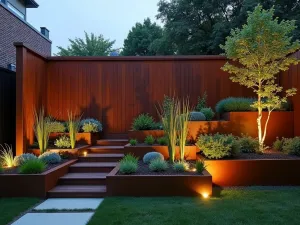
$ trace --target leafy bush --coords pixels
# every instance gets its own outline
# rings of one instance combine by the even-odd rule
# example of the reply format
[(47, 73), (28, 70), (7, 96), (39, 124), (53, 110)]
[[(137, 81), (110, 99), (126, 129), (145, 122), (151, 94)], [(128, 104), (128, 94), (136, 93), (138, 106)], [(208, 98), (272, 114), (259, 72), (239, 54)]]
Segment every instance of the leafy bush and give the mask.
[(214, 135), (210, 135), (204, 134), (206, 135), (200, 135), (198, 139), (196, 144), (207, 158), (210, 159), (221, 159), (227, 157), (231, 157), (235, 156), (238, 152), (239, 150), (236, 141), (235, 137), (232, 135), (223, 135), (218, 133)]
[(157, 158), (157, 159), (152, 160), (149, 165), (149, 169), (152, 171), (157, 172), (166, 171), (168, 168), (168, 163), (165, 161), (161, 159)]
[(154, 127), (155, 129), (156, 124), (153, 119), (152, 117), (147, 114), (142, 114), (135, 118), (132, 125), (132, 129), (135, 130), (153, 130)]
[(2, 149), (1, 153), (0, 154), (0, 164), (8, 167), (13, 167), (14, 165), (14, 159), (13, 154), (12, 147), (7, 144), (3, 145), (5, 146), (1, 145), (0, 145)]
[(173, 165), (173, 169), (177, 172), (183, 172), (188, 170), (189, 168), (189, 164), (185, 161), (177, 161), (179, 162), (175, 162)]
[(61, 162), (61, 158), (59, 154), (58, 153), (50, 152), (46, 152), (41, 155), (39, 157), (40, 160), (48, 164), (56, 164)]
[(210, 121), (214, 118), (215, 114), (211, 108), (210, 107), (208, 108), (202, 108), (201, 110), (201, 114), (202, 112), (205, 116), (207, 121)]
[(145, 141), (144, 142), (149, 145), (153, 145), (155, 141), (155, 139), (152, 135), (148, 135), (145, 139)]
[(300, 156), (300, 137), (293, 137), (295, 138), (291, 138), (287, 139), (289, 138), (284, 139), (282, 148), (283, 152), (288, 154)]
[(190, 121), (206, 121), (206, 119), (205, 115), (201, 112), (191, 112), (190, 115)]
[(221, 113), (226, 112), (230, 112), (249, 111), (256, 111), (256, 109), (252, 107), (251, 106), (256, 99), (254, 98), (233, 97), (232, 97), (230, 97), (219, 101), (216, 105), (216, 112)]
[(131, 154), (127, 154), (120, 162), (120, 173), (125, 174), (131, 174), (136, 172), (138, 167), (138, 158), (134, 156)]
[(56, 121), (50, 121), (50, 119), (47, 123), (47, 128), (50, 133), (52, 132), (55, 133), (62, 133), (66, 131), (66, 128), (64, 123)]
[(207, 99), (207, 95), (205, 91), (204, 93), (201, 98), (201, 96), (198, 97), (198, 101), (197, 105), (195, 109), (196, 111), (200, 112), (202, 109), (207, 107), (206, 103)]
[(26, 161), (23, 165), (20, 166), (19, 171), (22, 174), (37, 174), (41, 173), (45, 170), (46, 166), (45, 162), (41, 161), (43, 160), (35, 159), (34, 159)]
[(69, 137), (65, 135), (62, 136), (55, 140), (54, 145), (59, 148), (70, 148), (71, 146), (71, 141)]
[(149, 164), (152, 160), (159, 159), (164, 160), (164, 157), (161, 153), (157, 152), (150, 152), (146, 154), (145, 154), (143, 158), (143, 162), (146, 164)]
[(197, 160), (195, 165), (197, 173), (202, 174), (203, 172), (206, 168), (207, 167), (204, 160)]
[(102, 129), (102, 125), (101, 122), (95, 119), (90, 118), (86, 118), (88, 119), (81, 120), (80, 125), (80, 127), (83, 132), (92, 133), (101, 132), (103, 128)]
[(161, 145), (166, 146), (168, 144), (168, 140), (167, 137), (161, 137), (157, 139), (158, 144)]
[(240, 136), (237, 140), (237, 143), (241, 152), (246, 153), (253, 153), (258, 152), (259, 148), (259, 144), (258, 139), (253, 138), (249, 136), (243, 134), (241, 138)]
[(277, 150), (278, 151), (282, 151), (283, 149), (282, 150), (283, 146), (283, 143), (284, 139), (281, 139), (281, 140), (277, 137), (275, 142), (273, 144), (273, 149)]
[(38, 159), (37, 158), (36, 156), (32, 154), (26, 153), (27, 154), (23, 154), (19, 156), (16, 156), (14, 159), (14, 165), (16, 166), (20, 166), (24, 164), (26, 162), (30, 160)]
[(131, 139), (129, 142), (131, 146), (136, 146), (138, 142), (136, 139)]

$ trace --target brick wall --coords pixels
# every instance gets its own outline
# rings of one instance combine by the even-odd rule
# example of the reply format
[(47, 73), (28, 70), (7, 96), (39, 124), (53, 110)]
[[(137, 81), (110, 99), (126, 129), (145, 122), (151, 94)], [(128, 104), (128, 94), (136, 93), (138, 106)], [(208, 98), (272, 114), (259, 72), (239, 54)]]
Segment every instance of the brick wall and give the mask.
[(34, 50), (42, 55), (47, 56), (51, 56), (51, 41), (46, 38), (40, 33), (32, 27), (27, 22), (23, 21), (16, 16), (0, 3), (0, 63), (0, 67), (7, 68), (7, 65), (11, 63), (16, 64), (16, 51), (15, 47), (13, 43), (16, 42), (22, 42)]

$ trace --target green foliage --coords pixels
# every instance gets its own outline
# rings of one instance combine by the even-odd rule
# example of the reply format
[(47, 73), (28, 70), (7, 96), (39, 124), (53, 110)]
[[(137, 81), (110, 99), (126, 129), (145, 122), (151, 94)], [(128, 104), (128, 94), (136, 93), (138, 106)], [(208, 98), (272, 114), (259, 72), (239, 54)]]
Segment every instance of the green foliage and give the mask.
[(81, 38), (69, 39), (70, 44), (71, 45), (66, 48), (65, 48), (58, 46), (59, 52), (56, 54), (59, 56), (107, 56), (113, 51), (112, 47), (116, 41), (112, 41), (103, 37), (103, 35), (96, 36), (93, 32), (89, 35), (86, 31), (85, 33), (85, 40)]
[(136, 172), (138, 167), (138, 158), (132, 155), (133, 154), (128, 154), (124, 156), (124, 157), (120, 162), (120, 173), (125, 174), (131, 174)]
[(14, 160), (14, 165), (16, 166), (20, 166), (24, 164), (26, 162), (30, 160), (36, 159), (38, 158), (34, 155), (29, 153), (26, 153), (15, 157)]
[(80, 125), (82, 131), (88, 133), (94, 133), (101, 132), (103, 128), (102, 129), (102, 125), (101, 122), (95, 119), (89, 118), (87, 119), (81, 120)]
[(258, 139), (253, 138), (250, 136), (249, 136), (242, 134), (242, 137), (238, 137), (237, 139), (237, 143), (241, 152), (246, 153), (253, 153), (258, 152), (259, 148), (259, 144)]
[(147, 114), (142, 114), (135, 118), (132, 125), (132, 129), (135, 130), (152, 130), (154, 126), (155, 128), (155, 123), (152, 117)]
[(120, 162), (120, 163), (125, 162), (130, 162), (128, 161), (133, 162), (137, 163), (138, 161), (138, 157), (133, 156), (135, 155), (130, 154), (126, 154)]
[(167, 137), (161, 137), (157, 139), (158, 144), (164, 146), (166, 146), (168, 144), (168, 140)]
[(43, 153), (47, 150), (49, 137), (50, 132), (49, 132), (47, 124), (49, 124), (50, 120), (49, 118), (45, 118), (44, 114), (44, 110), (43, 108), (37, 113), (36, 109), (34, 112), (34, 121), (35, 119), (34, 127), (33, 127), (35, 135), (39, 145), (40, 152)]
[(295, 138), (284, 139), (282, 148), (283, 152), (291, 155), (295, 155), (300, 156), (300, 137), (293, 137)]
[[(226, 38), (226, 44), (220, 47), (225, 50), (226, 56), (230, 59), (239, 63), (239, 67), (228, 62), (221, 68), (225, 71), (231, 74), (230, 78), (233, 82), (237, 82), (241, 85), (252, 89), (257, 96), (257, 100), (251, 105), (258, 110), (258, 117), (257, 122), (258, 128), (259, 150), (264, 151), (264, 141), (266, 137), (268, 122), (272, 111), (281, 107), (282, 103), (287, 103), (287, 98), (296, 94), (296, 89), (287, 89), (285, 95), (282, 93), (283, 89), (277, 81), (277, 74), (281, 71), (285, 71), (289, 69), (290, 65), (295, 65), (300, 61), (294, 57), (287, 57), (292, 53), (298, 50), (300, 47), (299, 41), (292, 42), (292, 32), (296, 29), (295, 21), (284, 20), (279, 22), (278, 18), (274, 18), (274, 8), (267, 10), (263, 10), (260, 4), (254, 10), (248, 14), (247, 24), (240, 29), (232, 30), (230, 36)], [(265, 108), (268, 112), (268, 117), (264, 126), (261, 122), (262, 112)]]
[(203, 95), (198, 97), (198, 100), (197, 105), (195, 109), (197, 112), (200, 112), (202, 109), (207, 107), (207, 95), (205, 91)]
[(71, 143), (71, 148), (74, 149), (76, 144), (76, 135), (79, 131), (80, 127), (80, 120), (81, 116), (78, 117), (73, 114), (72, 112), (68, 112), (68, 127), (69, 135)]
[(197, 173), (202, 174), (204, 173), (202, 172), (206, 169), (207, 165), (206, 165), (204, 160), (197, 160), (195, 166)]
[(61, 162), (61, 158), (59, 154), (54, 152), (47, 152), (43, 153), (43, 154), (39, 156), (39, 159), (47, 164), (56, 164)]
[(57, 139), (55, 140), (54, 145), (59, 148), (70, 148), (71, 146), (71, 141), (69, 137), (65, 135), (64, 135), (62, 136), (61, 136)]
[[(136, 23), (136, 25), (130, 30), (128, 35), (124, 42), (124, 46), (123, 50), (122, 55), (127, 56), (145, 56), (156, 55), (156, 53), (160, 47), (161, 43), (156, 42), (156, 40), (162, 38), (163, 34), (163, 30), (160, 26), (155, 23), (152, 23), (150, 19), (148, 18), (146, 19), (145, 19), (143, 23)], [(155, 49), (155, 51), (152, 50)]]
[(206, 119), (205, 115), (201, 112), (191, 112), (190, 115), (190, 120), (193, 121), (206, 121)]
[(1, 163), (0, 165), (0, 174), (3, 173), (4, 169), (3, 170)]
[(256, 109), (251, 106), (257, 100), (253, 98), (234, 97), (230, 97), (219, 101), (216, 105), (216, 112), (220, 113), (229, 112), (240, 112), (251, 111), (255, 111)]
[(153, 145), (155, 141), (155, 139), (152, 135), (148, 135), (145, 139), (144, 142), (149, 145)]
[(158, 172), (166, 171), (168, 168), (168, 164), (167, 162), (163, 160), (158, 158), (159, 159), (155, 159), (151, 161), (150, 160), (149, 168), (151, 171)]
[(145, 154), (143, 158), (143, 162), (146, 164), (149, 164), (152, 160), (159, 159), (164, 160), (164, 157), (161, 153), (157, 152), (150, 152), (146, 154)]
[(179, 101), (179, 115), (176, 116), (180, 117), (178, 119), (178, 136), (179, 142), (180, 156), (180, 160), (183, 161), (184, 161), (185, 153), (185, 149), (188, 133), (188, 122), (190, 118), (190, 112), (189, 108), (190, 108), (188, 99), (184, 100), (180, 103)]
[(278, 151), (282, 151), (284, 139), (280, 139), (277, 137), (275, 142), (273, 144), (273, 149), (277, 150)]
[(0, 153), (0, 165), (2, 166), (13, 167), (14, 165), (14, 160), (12, 146), (7, 145), (9, 144), (4, 144), (4, 146), (2, 145), (0, 145), (2, 149)]
[(173, 169), (177, 172), (181, 172), (188, 171), (189, 167), (189, 166), (188, 162), (184, 161), (177, 161), (179, 162), (175, 162), (173, 165)]
[(64, 123), (57, 121), (52, 121), (50, 120), (47, 122), (47, 126), (48, 132), (53, 133), (51, 132), (56, 133), (61, 133), (65, 132), (66, 128)]
[(19, 167), (19, 172), (22, 174), (39, 174), (43, 172), (46, 168), (46, 163), (38, 159), (32, 159), (34, 160), (29, 160)]
[(205, 116), (207, 121), (210, 121), (214, 118), (215, 114), (211, 108), (209, 107), (207, 108), (202, 108), (201, 110), (201, 114), (202, 112)]
[(131, 146), (136, 146), (138, 142), (136, 139), (130, 139), (129, 143), (130, 143)]
[(198, 139), (196, 144), (200, 149), (205, 156), (209, 159), (219, 159), (233, 157), (237, 154), (239, 150), (236, 141), (235, 137), (232, 135), (225, 135), (217, 133), (217, 134), (213, 135), (209, 135), (205, 134), (206, 135), (200, 135)]

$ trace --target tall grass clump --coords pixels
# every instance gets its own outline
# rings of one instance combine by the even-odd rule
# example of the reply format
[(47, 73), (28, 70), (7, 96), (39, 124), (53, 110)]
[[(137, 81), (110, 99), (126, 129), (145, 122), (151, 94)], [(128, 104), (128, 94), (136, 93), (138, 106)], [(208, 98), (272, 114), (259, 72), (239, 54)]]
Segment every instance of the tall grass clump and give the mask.
[(68, 112), (68, 125), (69, 135), (71, 143), (71, 148), (74, 149), (76, 144), (76, 135), (79, 131), (80, 127), (80, 124), (81, 116), (77, 116), (71, 112)]
[(0, 158), (0, 166), (1, 166), (4, 165), (2, 166), (13, 167), (14, 165), (14, 159), (13, 154), (12, 147), (7, 144), (4, 144), (4, 146), (2, 145), (0, 145), (2, 150), (1, 149)]
[(190, 116), (189, 103), (188, 99), (182, 101), (182, 103), (181, 105), (179, 101), (178, 103), (179, 109), (178, 128), (178, 134), (180, 153), (180, 160), (183, 161), (184, 161), (185, 152), (185, 148), (188, 132), (188, 121), (190, 120)]
[(34, 114), (34, 121), (35, 119), (34, 127), (34, 131), (39, 147), (41, 154), (45, 152), (47, 150), (49, 137), (50, 131), (49, 133), (49, 128), (48, 124), (50, 123), (50, 118), (46, 118), (44, 114), (44, 110), (42, 107), (38, 113), (35, 109)]

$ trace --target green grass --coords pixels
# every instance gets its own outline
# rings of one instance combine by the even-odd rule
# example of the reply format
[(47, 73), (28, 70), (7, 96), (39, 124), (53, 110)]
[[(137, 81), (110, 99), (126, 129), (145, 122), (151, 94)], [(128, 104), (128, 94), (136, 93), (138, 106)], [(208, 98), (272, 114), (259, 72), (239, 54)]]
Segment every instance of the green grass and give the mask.
[(34, 198), (0, 198), (0, 225), (4, 225), (10, 222), (16, 217), (18, 216), (23, 212), (27, 210), (31, 207), (38, 203), (41, 200)]
[(184, 224), (195, 225), (201, 224), (210, 225), (214, 224), (231, 225), (253, 224), (257, 225), (262, 224), (272, 224), (277, 225), (284, 224), (295, 225), (300, 223), (300, 189), (295, 190), (265, 191), (257, 190), (228, 190), (222, 191), (220, 197), (205, 200), (200, 198), (186, 198), (182, 197), (164, 198), (106, 198), (100, 206), (91, 220), (88, 225), (97, 225), (101, 224), (110, 225), (170, 225), (180, 225)]

